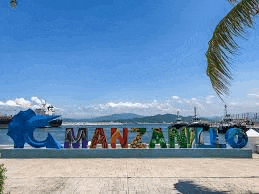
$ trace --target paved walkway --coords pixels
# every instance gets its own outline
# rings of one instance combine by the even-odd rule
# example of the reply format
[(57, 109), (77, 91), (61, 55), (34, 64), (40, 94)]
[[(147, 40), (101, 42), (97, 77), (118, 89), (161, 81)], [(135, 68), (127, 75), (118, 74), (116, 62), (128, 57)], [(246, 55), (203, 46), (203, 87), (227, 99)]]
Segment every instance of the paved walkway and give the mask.
[(208, 158), (198, 159), (194, 159), (190, 158), (186, 159), (175, 158), (171, 159), (0, 159), (0, 163), (4, 163), (8, 171), (5, 189), (5, 193), (17, 194), (20, 193), (32, 194), (41, 193), (101, 193), (105, 194), (114, 193), (146, 193), (150, 194), (155, 193), (231, 193), (259, 193), (259, 154), (253, 154), (253, 159), (212, 159)]

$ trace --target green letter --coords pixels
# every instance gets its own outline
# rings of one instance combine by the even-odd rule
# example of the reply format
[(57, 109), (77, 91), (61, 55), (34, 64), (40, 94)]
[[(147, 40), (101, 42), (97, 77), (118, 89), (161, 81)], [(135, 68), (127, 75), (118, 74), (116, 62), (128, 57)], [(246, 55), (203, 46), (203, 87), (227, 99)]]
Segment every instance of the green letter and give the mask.
[(163, 148), (167, 148), (166, 142), (165, 142), (162, 130), (161, 128), (156, 128), (154, 129), (153, 130), (152, 136), (149, 146), (149, 148), (155, 148), (155, 144), (160, 144), (160, 147)]

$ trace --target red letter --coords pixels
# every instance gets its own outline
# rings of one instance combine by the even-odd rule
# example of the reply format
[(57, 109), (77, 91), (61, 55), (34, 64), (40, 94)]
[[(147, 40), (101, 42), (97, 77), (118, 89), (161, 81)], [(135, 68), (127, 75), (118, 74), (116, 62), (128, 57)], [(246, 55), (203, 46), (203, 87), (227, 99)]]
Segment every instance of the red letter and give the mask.
[[(103, 148), (108, 148), (108, 146), (107, 142), (103, 128), (96, 128), (96, 129), (91, 142), (90, 148), (96, 148), (97, 143), (103, 144), (102, 145)], [(100, 139), (99, 137), (100, 135)]]

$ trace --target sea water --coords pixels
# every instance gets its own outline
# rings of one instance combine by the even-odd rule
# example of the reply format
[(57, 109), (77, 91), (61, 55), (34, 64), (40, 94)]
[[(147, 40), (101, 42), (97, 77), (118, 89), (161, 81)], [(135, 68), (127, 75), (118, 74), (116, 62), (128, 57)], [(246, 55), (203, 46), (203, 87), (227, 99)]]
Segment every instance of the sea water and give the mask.
[[(137, 134), (135, 132), (131, 132), (130, 128), (146, 128), (146, 132), (142, 137), (142, 142), (145, 143), (149, 144), (150, 140), (151, 140), (153, 128), (162, 128), (163, 134), (166, 142), (168, 145), (168, 128), (171, 124), (104, 124), (95, 124), (97, 123), (92, 124), (88, 123), (89, 124), (79, 123), (74, 123), (70, 122), (72, 123), (66, 123), (63, 125), (57, 128), (39, 128), (35, 129), (34, 134), (34, 138), (39, 141), (42, 141), (46, 139), (49, 133), (58, 141), (63, 145), (64, 144), (66, 127), (67, 128), (73, 128), (76, 135), (79, 128), (87, 128), (88, 130), (88, 141), (91, 141), (93, 135), (96, 128), (103, 128), (106, 136), (107, 142), (109, 144), (110, 144), (110, 140), (111, 134), (110, 129), (113, 128), (119, 128), (121, 135), (123, 135), (123, 128), (128, 128), (129, 130), (128, 142), (131, 143)], [(13, 145), (13, 140), (7, 135), (8, 129), (6, 128), (4, 129), (0, 129), (0, 145)], [(210, 144), (209, 136), (209, 132), (205, 130), (202, 134), (204, 144)], [(226, 143), (225, 140), (224, 134), (219, 134), (219, 143), (223, 144)], [(119, 144), (118, 140), (117, 141)]]

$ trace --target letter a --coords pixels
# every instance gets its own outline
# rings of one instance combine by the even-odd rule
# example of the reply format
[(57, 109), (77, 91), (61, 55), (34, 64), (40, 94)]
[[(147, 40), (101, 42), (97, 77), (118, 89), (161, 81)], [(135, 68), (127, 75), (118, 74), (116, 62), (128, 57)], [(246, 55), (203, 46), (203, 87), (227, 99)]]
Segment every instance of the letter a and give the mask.
[(166, 142), (165, 142), (162, 130), (161, 128), (157, 128), (153, 129), (152, 137), (149, 145), (149, 148), (155, 148), (155, 144), (160, 144), (161, 148), (167, 148)]
[[(91, 143), (90, 148), (96, 148), (97, 143), (101, 143), (102, 144), (102, 148), (108, 148), (108, 146), (105, 134), (103, 128), (96, 128), (96, 129), (93, 136)], [(100, 135), (100, 139), (99, 137)]]

